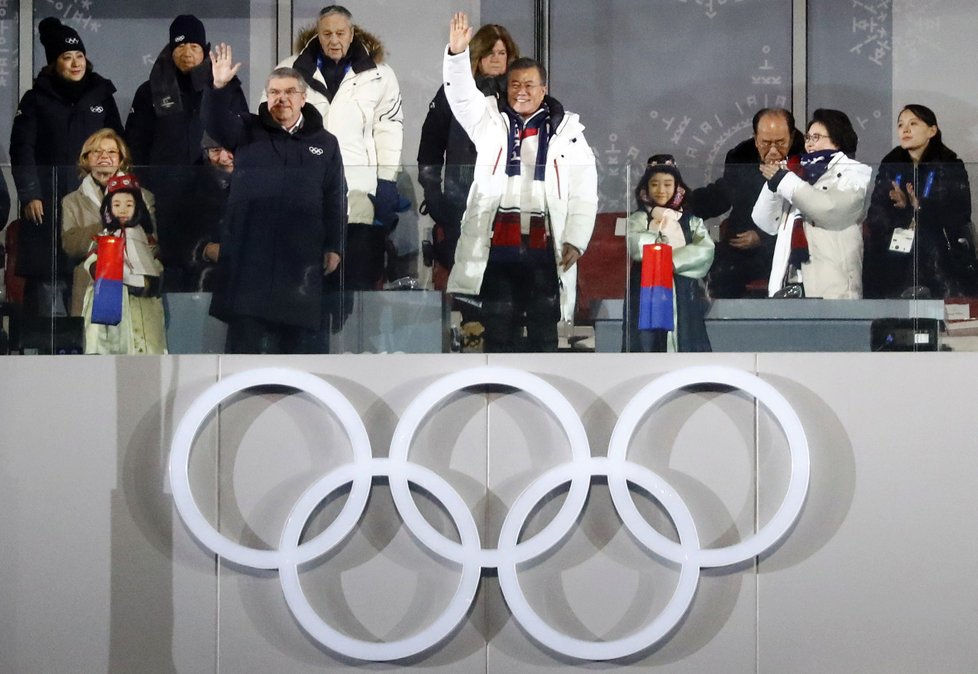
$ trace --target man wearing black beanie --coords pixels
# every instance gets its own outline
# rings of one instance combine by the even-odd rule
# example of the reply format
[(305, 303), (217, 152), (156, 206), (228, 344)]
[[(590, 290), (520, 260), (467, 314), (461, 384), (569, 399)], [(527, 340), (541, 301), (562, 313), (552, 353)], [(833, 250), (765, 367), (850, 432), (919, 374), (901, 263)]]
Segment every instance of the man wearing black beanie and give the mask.
[[(148, 80), (137, 89), (126, 124), (126, 139), (131, 148), (135, 166), (191, 165), (200, 161), (200, 145), (203, 129), (200, 120), (200, 104), (203, 89), (210, 84), (209, 46), (202, 21), (192, 15), (180, 15), (175, 18), (169, 28), (169, 39), (154, 63)], [(248, 107), (239, 81), (236, 77), (230, 85), (234, 93), (231, 99), (234, 111), (245, 113)]]
[[(200, 114), (203, 89), (210, 86), (212, 77), (208, 43), (204, 26), (195, 15), (178, 15), (169, 26), (169, 39), (153, 65), (149, 79), (138, 88), (126, 124), (125, 134), (141, 181), (156, 194), (161, 259), (164, 265), (164, 291), (195, 290), (182, 262), (186, 257), (187, 223), (194, 220), (194, 205), (186, 198), (205, 171), (201, 155), (201, 142), (204, 131)], [(240, 81), (236, 76), (228, 85), (228, 98), (231, 111), (247, 114), (248, 108)]]

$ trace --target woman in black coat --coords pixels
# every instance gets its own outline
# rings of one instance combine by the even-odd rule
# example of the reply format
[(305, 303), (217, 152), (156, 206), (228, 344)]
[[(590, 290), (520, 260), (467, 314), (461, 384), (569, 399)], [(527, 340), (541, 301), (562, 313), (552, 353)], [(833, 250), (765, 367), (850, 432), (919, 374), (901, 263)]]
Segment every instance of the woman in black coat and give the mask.
[(868, 298), (909, 297), (926, 297), (943, 298), (975, 294), (978, 290), (978, 269), (971, 232), (971, 197), (968, 175), (962, 160), (942, 142), (941, 132), (934, 112), (923, 105), (912, 104), (904, 107), (898, 117), (899, 145), (883, 158), (880, 165), (867, 217), (868, 237), (864, 258), (864, 296)]
[[(437, 264), (435, 273), (436, 287), (443, 289), (454, 260), (455, 249), (460, 233), (460, 225), (473, 175), (476, 158), (475, 147), (452, 113), (442, 86), (429, 104), (429, 110), (422, 128), (418, 157), (419, 178), (424, 194), (422, 213), (430, 215), (436, 224), (432, 233), (434, 259)], [(510, 63), (519, 57), (519, 50), (508, 31), (500, 25), (488, 24), (479, 29), (470, 42), (470, 58), (477, 85), (485, 95), (505, 95), (505, 74)]]
[(113, 95), (116, 90), (112, 82), (94, 72), (78, 33), (53, 17), (40, 21), (38, 29), (47, 60), (30, 89), (23, 95), (16, 113), (11, 133), (10, 153), (14, 180), (21, 205), (22, 224), (20, 231), (16, 273), (25, 279), (25, 314), (47, 316), (65, 314), (65, 297), (69, 296), (71, 269), (61, 249), (56, 206), (64, 195), (76, 189), (80, 183), (75, 165), (85, 140), (98, 129), (110, 128), (121, 134), (122, 124)]

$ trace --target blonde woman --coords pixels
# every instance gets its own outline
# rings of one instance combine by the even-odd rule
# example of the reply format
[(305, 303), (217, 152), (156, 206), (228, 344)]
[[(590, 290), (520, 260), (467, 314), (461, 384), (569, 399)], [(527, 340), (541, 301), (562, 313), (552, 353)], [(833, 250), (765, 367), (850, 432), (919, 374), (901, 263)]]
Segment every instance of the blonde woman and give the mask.
[[(99, 212), (109, 179), (116, 175), (130, 172), (132, 160), (130, 150), (120, 135), (113, 129), (103, 128), (90, 135), (83, 144), (77, 163), (81, 185), (62, 199), (62, 247), (74, 269), (70, 312), (71, 316), (81, 316), (84, 294), (91, 282), (91, 276), (80, 265), (88, 254), (94, 237), (104, 226)], [(142, 195), (155, 228), (155, 203), (153, 195), (147, 190), (142, 189)]]

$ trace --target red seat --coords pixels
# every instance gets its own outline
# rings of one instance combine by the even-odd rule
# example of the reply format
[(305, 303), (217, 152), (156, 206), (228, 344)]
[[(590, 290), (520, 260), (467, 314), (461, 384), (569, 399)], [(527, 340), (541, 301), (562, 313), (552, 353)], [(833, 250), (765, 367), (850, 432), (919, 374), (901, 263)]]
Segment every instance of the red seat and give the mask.
[(581, 257), (578, 263), (577, 297), (575, 322), (579, 324), (591, 322), (590, 310), (594, 301), (604, 299), (624, 299), (626, 292), (626, 276), (629, 262), (627, 252), (625, 236), (615, 236), (615, 227), (618, 219), (626, 217), (627, 213), (619, 212), (597, 214), (594, 231), (585, 254)]

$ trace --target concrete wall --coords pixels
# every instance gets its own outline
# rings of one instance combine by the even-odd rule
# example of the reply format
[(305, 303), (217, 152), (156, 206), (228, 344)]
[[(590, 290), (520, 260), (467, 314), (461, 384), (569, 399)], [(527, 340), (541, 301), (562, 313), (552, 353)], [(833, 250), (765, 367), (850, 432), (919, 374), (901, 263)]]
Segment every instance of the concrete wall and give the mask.
[[(2, 446), (0, 450), (0, 672), (154, 672), (335, 671), (355, 667), (376, 671), (539, 672), (568, 669), (682, 672), (972, 672), (977, 669), (978, 545), (969, 529), (978, 511), (973, 413), (978, 360), (965, 354), (745, 354), (643, 357), (611, 354), (582, 356), (412, 356), (76, 358), (27, 357), (0, 359)], [(346, 396), (365, 425), (374, 457), (387, 457), (395, 427), (423, 388), (444, 375), (488, 364), (526, 369), (558, 389), (584, 424), (592, 456), (605, 456), (616, 421), (643, 386), (669, 372), (692, 365), (721, 365), (756, 373), (793, 405), (807, 434), (811, 453), (811, 485), (800, 518), (781, 543), (749, 563), (700, 571), (697, 591), (683, 620), (657, 647), (611, 662), (587, 663), (555, 654), (539, 644), (512, 618), (495, 571), (483, 571), (474, 604), (456, 630), (436, 648), (395, 664), (360, 664), (319, 647), (292, 618), (275, 571), (253, 571), (219, 559), (193, 538), (174, 507), (165, 470), (173, 431), (196, 397), (217, 380), (252, 368), (282, 365), (308, 371)], [(206, 517), (226, 536), (244, 545), (276, 550), (285, 520), (299, 495), (319, 478), (349, 460), (351, 446), (335, 417), (306, 396), (266, 386), (232, 399), (206, 421), (191, 453), (191, 488)], [(659, 473), (689, 507), (704, 548), (735, 544), (766, 524), (781, 502), (787, 483), (787, 442), (773, 416), (750, 396), (722, 387), (697, 387), (672, 397), (639, 424), (628, 458)], [(401, 521), (385, 480), (376, 480), (364, 515), (343, 544), (302, 571), (301, 584), (321, 618), (348, 637), (393, 642), (425, 628), (450, 604), (460, 570), (427, 550)], [(621, 524), (604, 479), (596, 479), (580, 518), (560, 545), (519, 572), (529, 605), (554, 628), (582, 640), (614, 640), (640, 629), (658, 616), (677, 584), (676, 566), (646, 551)], [(569, 445), (555, 418), (527, 394), (493, 386), (452, 396), (422, 423), (410, 459), (444, 477), (471, 510), (485, 548), (492, 548), (518, 494), (552, 467), (568, 462)], [(450, 538), (456, 530), (438, 499), (421, 489), (413, 498), (434, 528)], [(640, 489), (633, 491), (641, 514), (668, 537), (675, 531), (664, 509)], [(539, 532), (564, 504), (564, 491), (535, 508), (523, 537)], [(316, 511), (307, 533), (315, 534), (338, 516), (349, 494), (342, 491)]]

